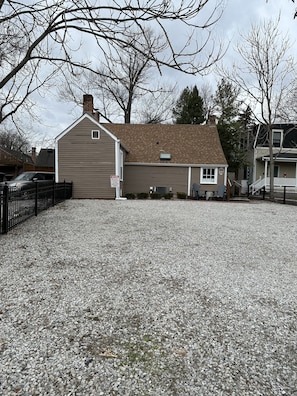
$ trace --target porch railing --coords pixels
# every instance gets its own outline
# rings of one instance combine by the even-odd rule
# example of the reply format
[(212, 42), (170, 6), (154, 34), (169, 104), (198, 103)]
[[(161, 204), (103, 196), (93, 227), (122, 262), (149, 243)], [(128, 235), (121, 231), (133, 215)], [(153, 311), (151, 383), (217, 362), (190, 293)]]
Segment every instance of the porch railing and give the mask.
[[(261, 190), (264, 186), (266, 190), (269, 190), (270, 186), (270, 177), (265, 177), (267, 178), (261, 178), (256, 181), (249, 186), (249, 193), (253, 195), (254, 194)], [(280, 177), (282, 178), (276, 177), (274, 179), (274, 187), (289, 187), (296, 188), (297, 191), (297, 180), (294, 178)]]

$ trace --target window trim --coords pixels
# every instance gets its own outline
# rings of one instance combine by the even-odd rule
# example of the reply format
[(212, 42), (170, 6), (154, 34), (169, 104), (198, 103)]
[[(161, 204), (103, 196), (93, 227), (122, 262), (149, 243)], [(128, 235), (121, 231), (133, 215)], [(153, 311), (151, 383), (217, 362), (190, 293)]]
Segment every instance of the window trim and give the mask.
[[(218, 168), (214, 167), (201, 167), (200, 170), (200, 184), (210, 184), (214, 185), (217, 184), (218, 176)], [(211, 170), (211, 173), (213, 170), (213, 177), (209, 178), (205, 177), (204, 175), (204, 171), (208, 171), (206, 170)]]
[[(100, 130), (92, 130), (91, 132), (91, 136), (92, 140), (99, 140), (100, 138)], [(97, 136), (95, 136), (95, 133), (97, 133)]]
[[(272, 129), (272, 139), (273, 147), (282, 147), (283, 143), (283, 130), (281, 129)], [(274, 135), (275, 133), (279, 133), (280, 135), (279, 145), (276, 145), (275, 142)]]

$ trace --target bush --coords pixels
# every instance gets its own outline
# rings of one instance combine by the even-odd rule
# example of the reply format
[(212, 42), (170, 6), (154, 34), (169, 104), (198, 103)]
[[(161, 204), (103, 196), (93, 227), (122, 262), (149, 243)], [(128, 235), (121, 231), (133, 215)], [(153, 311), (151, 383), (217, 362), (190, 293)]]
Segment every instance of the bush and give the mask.
[(149, 194), (144, 192), (142, 193), (137, 193), (137, 199), (147, 199)]
[(156, 192), (152, 192), (154, 193), (150, 194), (151, 199), (161, 199), (161, 197), (162, 197), (160, 193)]
[(177, 198), (180, 199), (186, 199), (187, 196), (186, 193), (182, 192), (177, 192)]
[(169, 192), (170, 193), (166, 193), (164, 196), (165, 199), (172, 199), (173, 197), (173, 193)]
[(134, 193), (126, 193), (125, 196), (127, 199), (135, 199), (136, 197)]

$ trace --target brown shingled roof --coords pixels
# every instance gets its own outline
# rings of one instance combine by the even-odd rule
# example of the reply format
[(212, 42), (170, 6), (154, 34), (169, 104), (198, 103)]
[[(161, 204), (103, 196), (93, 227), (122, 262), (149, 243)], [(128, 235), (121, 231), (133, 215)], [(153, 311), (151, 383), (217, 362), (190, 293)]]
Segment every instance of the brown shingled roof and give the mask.
[[(223, 165), (227, 164), (221, 145), (217, 129), (215, 126), (205, 125), (174, 124), (103, 124), (107, 129), (120, 139), (129, 152), (125, 162), (156, 163), (189, 164), (218, 164)], [(171, 154), (171, 161), (160, 160), (160, 153)]]

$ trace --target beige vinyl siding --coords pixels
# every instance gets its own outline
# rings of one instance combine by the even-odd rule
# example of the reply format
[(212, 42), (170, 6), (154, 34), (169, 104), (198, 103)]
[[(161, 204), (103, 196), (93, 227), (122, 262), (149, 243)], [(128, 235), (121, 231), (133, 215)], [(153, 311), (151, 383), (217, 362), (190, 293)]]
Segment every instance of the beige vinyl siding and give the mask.
[(110, 187), (110, 176), (114, 174), (115, 170), (115, 141), (106, 133), (100, 129), (100, 139), (92, 139), (92, 130), (99, 129), (88, 119), (84, 119), (58, 141), (59, 169), (59, 182), (64, 180), (73, 182), (73, 198), (102, 198), (107, 199), (115, 197), (115, 189)]
[(130, 165), (126, 164), (124, 172), (124, 189), (123, 193), (134, 193), (149, 192), (150, 187), (155, 187), (153, 186), (172, 188), (175, 195), (178, 192), (183, 192), (187, 193), (188, 171), (188, 167), (165, 167), (157, 166), (135, 165)]
[[(129, 193), (149, 192), (150, 187), (168, 187), (168, 191), (171, 186), (174, 194), (178, 192), (183, 192), (187, 193), (188, 189), (188, 174), (189, 166), (160, 166), (138, 165), (132, 165), (126, 164), (124, 172), (124, 194)], [(210, 191), (216, 192), (219, 184), (224, 184), (224, 175), (218, 175), (218, 185), (213, 185), (203, 184), (201, 187), (201, 192)], [(195, 167), (191, 166), (191, 191), (193, 183), (200, 184), (200, 167)]]
[(296, 164), (295, 162), (293, 163), (282, 163), (276, 164), (280, 166), (280, 176), (278, 177), (284, 177), (285, 172), (286, 173), (286, 177), (291, 178), (295, 178), (296, 176)]
[[(218, 189), (218, 185), (224, 184), (224, 180), (225, 168), (222, 169), (224, 169), (224, 173), (221, 175), (219, 174), (219, 170), (221, 167), (218, 168), (217, 183), (218, 184), (201, 184), (201, 192), (203, 195), (206, 191), (211, 192), (216, 192)], [(198, 183), (196, 184), (200, 185), (200, 167), (192, 167), (192, 186), (193, 184), (194, 183)], [(205, 168), (209, 167), (206, 164)], [(213, 169), (213, 166), (209, 166), (212, 167)]]
[[(296, 174), (296, 162), (292, 163), (288, 162), (289, 163), (283, 162), (279, 162), (275, 161), (274, 165), (279, 167), (279, 177), (284, 177), (285, 173), (287, 178), (295, 178)], [(260, 179), (265, 177), (265, 165), (264, 161), (257, 160), (257, 167), (256, 180)], [(271, 175), (270, 174), (270, 167), (268, 162), (267, 176)]]

